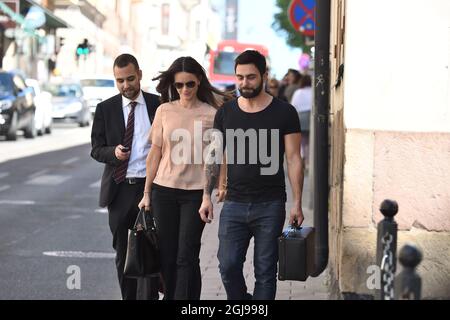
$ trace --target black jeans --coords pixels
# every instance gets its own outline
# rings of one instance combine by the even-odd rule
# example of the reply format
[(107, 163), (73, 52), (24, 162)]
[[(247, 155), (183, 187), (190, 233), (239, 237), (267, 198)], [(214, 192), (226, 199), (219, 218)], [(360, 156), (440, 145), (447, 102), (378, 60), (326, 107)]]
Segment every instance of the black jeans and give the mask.
[(141, 199), (144, 188), (144, 184), (128, 185), (121, 182), (119, 189), (113, 202), (108, 207), (110, 218), (114, 216), (118, 217), (119, 224), (116, 226), (110, 222), (110, 226), (113, 237), (113, 247), (116, 252), (116, 265), (118, 278), (123, 300), (158, 300), (158, 292), (159, 280), (157, 277), (147, 278), (128, 278), (123, 275), (128, 242), (128, 229), (133, 227), (136, 217), (139, 211), (138, 204)]
[(169, 188), (153, 184), (152, 189), (151, 205), (155, 219), (157, 231), (160, 242), (162, 276), (165, 282), (166, 293), (163, 300), (199, 300), (201, 291), (201, 278), (199, 254), (200, 254), (201, 238), (205, 223), (202, 221), (198, 212), (202, 201), (203, 190), (185, 190)]

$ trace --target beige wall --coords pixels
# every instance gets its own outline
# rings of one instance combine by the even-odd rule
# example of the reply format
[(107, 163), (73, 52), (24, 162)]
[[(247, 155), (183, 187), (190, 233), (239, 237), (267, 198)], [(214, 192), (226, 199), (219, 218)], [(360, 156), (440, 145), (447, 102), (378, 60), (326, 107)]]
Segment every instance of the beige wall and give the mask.
[(347, 0), (346, 39), (346, 62), (345, 123), (347, 128), (352, 128), (412, 132), (450, 132), (449, 74), (450, 50), (450, 1), (446, 0)]
[[(400, 206), (396, 220), (399, 224), (399, 250), (405, 242), (416, 244), (424, 253), (424, 260), (417, 271), (423, 276), (423, 297), (450, 297), (450, 153), (450, 100), (449, 96), (450, 28), (450, 2), (445, 0), (419, 1), (399, 1), (340, 0), (332, 2), (332, 53), (331, 83), (335, 84), (338, 65), (345, 61), (345, 74), (343, 86), (331, 89), (331, 101), (330, 230), (330, 269), (339, 291), (373, 295), (366, 282), (369, 276), (366, 269), (375, 263), (376, 247), (376, 225), (382, 218), (378, 207), (384, 199), (395, 199)], [(417, 27), (419, 19), (424, 24), (437, 32), (426, 32)], [(426, 49), (426, 43), (432, 43), (434, 48)], [(394, 22), (389, 25), (380, 21)]]

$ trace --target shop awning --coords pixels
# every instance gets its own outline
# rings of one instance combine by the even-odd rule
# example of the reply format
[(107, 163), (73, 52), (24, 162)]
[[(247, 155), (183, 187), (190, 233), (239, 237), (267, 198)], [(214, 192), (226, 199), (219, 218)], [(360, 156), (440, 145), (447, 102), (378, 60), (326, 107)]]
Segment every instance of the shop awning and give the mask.
[(20, 0), (20, 8), (21, 12), (27, 12), (31, 6), (35, 6), (40, 8), (41, 9), (42, 9), (45, 14), (46, 20), (45, 27), (51, 29), (64, 28), (68, 28), (70, 27), (68, 23), (53, 14), (51, 11), (32, 0)]
[(66, 22), (56, 16), (50, 11), (44, 7), (31, 0), (20, 0), (20, 13), (18, 13), (13, 10), (7, 5), (0, 0), (0, 10), (7, 14), (15, 23), (23, 27), (27, 33), (34, 33), (35, 29), (27, 26), (25, 17), (24, 16), (29, 10), (33, 6), (40, 8), (45, 15), (45, 23), (42, 27), (47, 29), (68, 28), (70, 27)]

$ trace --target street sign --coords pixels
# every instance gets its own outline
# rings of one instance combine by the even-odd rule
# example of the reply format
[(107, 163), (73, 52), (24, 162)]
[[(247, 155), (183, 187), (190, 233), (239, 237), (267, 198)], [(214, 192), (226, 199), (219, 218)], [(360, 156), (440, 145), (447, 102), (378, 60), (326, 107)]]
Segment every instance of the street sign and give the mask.
[(289, 7), (288, 12), (289, 19), (294, 28), (299, 32), (307, 36), (314, 36), (315, 24), (314, 9), (315, 11), (316, 1), (314, 0), (292, 0)]

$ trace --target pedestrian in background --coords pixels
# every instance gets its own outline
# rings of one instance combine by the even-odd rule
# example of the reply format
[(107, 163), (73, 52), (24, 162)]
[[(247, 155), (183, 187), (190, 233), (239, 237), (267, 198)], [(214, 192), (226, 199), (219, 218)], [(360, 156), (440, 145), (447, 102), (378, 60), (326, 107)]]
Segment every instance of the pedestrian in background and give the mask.
[(300, 83), (300, 88), (296, 90), (293, 96), (292, 100), (292, 104), (296, 109), (298, 113), (302, 130), (302, 155), (305, 162), (305, 167), (309, 169), (309, 145), (310, 127), (310, 123), (311, 111), (313, 103), (313, 96), (312, 83), (311, 76), (306, 74), (301, 78)]
[[(149, 139), (152, 146), (147, 158), (147, 177), (144, 194), (138, 207), (151, 208), (154, 215), (160, 243), (162, 274), (166, 289), (164, 300), (199, 300), (201, 292), (201, 278), (199, 257), (202, 233), (205, 225), (197, 213), (201, 205), (204, 182), (203, 169), (204, 171), (203, 150), (208, 144), (207, 133), (213, 126), (213, 120), (220, 103), (216, 97), (225, 97), (226, 95), (212, 86), (208, 80), (202, 66), (192, 57), (182, 57), (175, 60), (171, 66), (153, 80), (160, 80), (156, 90), (161, 94), (163, 104), (157, 111)], [(184, 133), (182, 143), (186, 148), (180, 151), (180, 133)], [(199, 127), (202, 137), (195, 137)], [(195, 154), (200, 154), (201, 159), (195, 159)]]
[(279, 84), (278, 96), (277, 96), (279, 99), (284, 101), (287, 102), (287, 99), (285, 95), (285, 91), (287, 87), (289, 84), (288, 77), (288, 73), (286, 73), (281, 80)]
[(293, 69), (289, 69), (287, 74), (287, 78), (288, 84), (284, 92), (284, 96), (286, 97), (288, 103), (292, 103), (292, 97), (294, 93), (300, 86), (300, 81), (302, 76), (300, 72), (297, 70)]
[(269, 94), (270, 94), (274, 97), (278, 97), (279, 89), (279, 82), (277, 79), (273, 78), (271, 78), (268, 82), (267, 86), (267, 90)]
[(135, 57), (128, 54), (122, 54), (115, 59), (113, 66), (113, 71), (117, 87), (120, 94), (98, 104), (96, 108), (91, 135), (92, 146), (91, 155), (97, 161), (105, 164), (101, 184), (99, 205), (108, 208), (109, 224), (113, 237), (113, 247), (116, 252), (116, 267), (123, 300), (150, 299), (158, 299), (158, 286), (159, 278), (139, 279), (128, 278), (123, 276), (128, 240), (128, 229), (132, 229), (139, 210), (138, 205), (144, 190), (146, 167), (146, 157), (150, 148), (147, 137), (150, 130), (155, 113), (159, 105), (159, 97), (142, 91), (140, 85), (142, 77), (142, 72)]
[[(224, 144), (220, 147), (227, 149), (227, 192), (220, 216), (219, 229), (219, 246), (218, 255), (221, 278), (229, 300), (274, 300), (276, 293), (278, 250), (278, 238), (281, 234), (285, 218), (286, 189), (283, 162), (286, 153), (288, 173), (293, 193), (293, 204), (288, 222), (301, 225), (304, 219), (301, 204), (303, 184), (303, 169), (300, 155), (301, 131), (298, 117), (294, 107), (270, 95), (263, 89), (267, 74), (265, 57), (257, 51), (249, 50), (239, 55), (235, 61), (236, 79), (241, 96), (225, 104), (215, 115), (214, 126), (221, 134)], [(213, 218), (213, 206), (211, 202), (211, 193), (219, 177), (220, 165), (210, 160), (217, 157), (215, 148), (205, 166), (206, 182), (203, 195), (203, 200), (199, 213), (204, 222), (210, 223)], [(248, 293), (243, 272), (243, 267), (250, 241), (254, 237), (254, 270), (256, 279), (253, 296)], [(260, 155), (265, 155), (271, 150), (269, 165)], [(239, 142), (239, 133), (249, 136)], [(238, 159), (247, 159), (244, 164)]]

